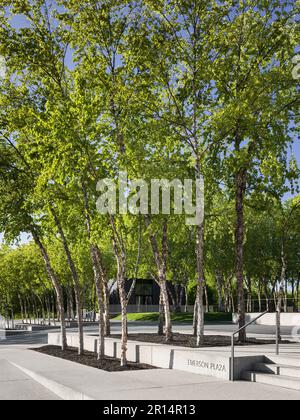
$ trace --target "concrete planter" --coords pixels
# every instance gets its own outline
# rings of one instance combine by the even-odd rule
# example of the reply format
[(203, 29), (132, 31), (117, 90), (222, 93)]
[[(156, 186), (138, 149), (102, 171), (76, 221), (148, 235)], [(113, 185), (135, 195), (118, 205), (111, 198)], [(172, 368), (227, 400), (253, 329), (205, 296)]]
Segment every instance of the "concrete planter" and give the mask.
[[(300, 313), (281, 313), (281, 325), (284, 326), (300, 326)], [(276, 313), (268, 313), (254, 323), (257, 325), (276, 326)], [(250, 322), (256, 318), (261, 314), (259, 313), (247, 313), (246, 316), (246, 322)], [(233, 323), (238, 324), (238, 314), (233, 314)]]
[[(230, 358), (226, 352), (195, 349), (166, 345), (128, 341), (128, 349), (127, 356), (129, 361), (137, 363), (145, 363), (159, 368), (185, 371), (197, 374), (215, 377), (230, 380)], [(235, 360), (235, 380), (240, 379), (243, 371), (250, 370), (257, 363), (262, 363), (264, 360), (264, 355), (259, 356), (251, 356), (237, 357)], [(106, 347), (105, 352), (107, 356), (119, 358), (121, 353), (121, 344), (119, 339), (107, 338), (105, 340)], [(97, 336), (89, 335), (85, 335), (84, 344), (85, 350), (95, 352), (97, 351)], [(48, 333), (48, 345), (61, 345), (61, 335), (58, 333)], [(78, 348), (78, 339), (77, 334), (71, 333), (67, 333), (67, 341), (69, 346)]]

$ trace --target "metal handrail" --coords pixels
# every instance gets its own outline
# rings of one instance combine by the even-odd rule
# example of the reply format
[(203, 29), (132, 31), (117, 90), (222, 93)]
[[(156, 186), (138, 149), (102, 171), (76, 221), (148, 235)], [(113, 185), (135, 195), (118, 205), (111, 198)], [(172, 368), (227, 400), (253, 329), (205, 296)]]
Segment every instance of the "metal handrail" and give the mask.
[[(269, 309), (251, 321), (246, 324), (242, 327), (240, 328), (232, 334), (231, 351), (231, 381), (235, 380), (234, 374), (235, 376), (235, 362), (234, 364), (235, 358), (235, 336), (240, 332), (244, 330), (250, 325), (254, 323), (268, 313), (269, 313)], [(276, 314), (276, 353), (278, 356), (279, 352), (279, 333), (280, 333), (279, 329), (278, 314)]]

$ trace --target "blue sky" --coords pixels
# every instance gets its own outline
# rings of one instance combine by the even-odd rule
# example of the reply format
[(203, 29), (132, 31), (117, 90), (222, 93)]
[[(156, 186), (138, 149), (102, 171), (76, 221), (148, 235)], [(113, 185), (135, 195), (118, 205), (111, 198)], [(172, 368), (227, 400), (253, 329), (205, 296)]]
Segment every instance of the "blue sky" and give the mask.
[[(300, 143), (299, 138), (297, 141), (296, 139), (293, 145), (293, 152), (295, 156), (297, 159), (299, 165), (300, 167)], [(300, 81), (299, 82), (300, 84)]]
[[(28, 234), (23, 233), (20, 238), (20, 244), (26, 243), (31, 239)], [(4, 234), (0, 233), (0, 244), (3, 243), (3, 235)]]

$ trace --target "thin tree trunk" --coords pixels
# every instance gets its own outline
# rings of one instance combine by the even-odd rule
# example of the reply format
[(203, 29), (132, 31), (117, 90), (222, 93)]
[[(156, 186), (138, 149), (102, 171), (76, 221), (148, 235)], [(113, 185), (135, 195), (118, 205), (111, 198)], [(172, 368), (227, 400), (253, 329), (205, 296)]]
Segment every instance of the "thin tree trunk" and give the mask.
[(295, 312), (296, 305), (295, 292), (295, 280), (296, 279), (292, 278), (292, 296), (293, 308), (293, 312)]
[(204, 344), (204, 309), (203, 305), (204, 289), (205, 280), (204, 275), (204, 221), (202, 224), (196, 227), (196, 246), (197, 266), (198, 282), (196, 302), (197, 300), (197, 346), (199, 347)]
[(129, 304), (129, 302), (134, 291), (135, 291), (136, 285), (137, 280), (139, 272), (139, 268), (142, 255), (141, 253), (142, 245), (142, 227), (141, 220), (139, 220), (139, 224), (138, 241), (138, 248), (137, 257), (134, 270), (134, 275), (132, 284), (127, 296), (127, 304)]
[(205, 283), (204, 289), (205, 301), (206, 313), (209, 313), (209, 306), (208, 291), (207, 286)]
[(187, 313), (188, 311), (188, 286), (185, 286), (184, 291), (185, 289), (185, 305), (184, 312)]
[(167, 289), (165, 278), (161, 277), (160, 284), (163, 301), (164, 306), (165, 324), (165, 332), (166, 342), (170, 342), (172, 340), (173, 336), (172, 329), (171, 314)]
[(299, 312), (299, 292), (300, 280), (298, 277), (296, 284), (296, 312)]
[(23, 301), (24, 309), (25, 321), (26, 325), (29, 321), (29, 318), (27, 310), (26, 296)]
[(159, 313), (158, 330), (158, 335), (163, 336), (164, 332), (164, 321), (165, 323), (164, 316), (164, 309), (162, 293), (160, 291), (159, 308)]
[(286, 263), (285, 254), (284, 237), (284, 233), (285, 235), (284, 231), (282, 234), (282, 238), (281, 257), (282, 265), (280, 281), (278, 298), (277, 305), (277, 320), (279, 327), (278, 331), (279, 337), (278, 335), (279, 342), (281, 339), (281, 319), (280, 315), (282, 311), (282, 305), (284, 298), (284, 293), (286, 274)]
[[(236, 215), (237, 219), (236, 224), (236, 276), (237, 280), (238, 302), (239, 329), (245, 327), (245, 311), (244, 288), (244, 200), (246, 189), (247, 170), (241, 169), (236, 175)], [(246, 333), (245, 329), (242, 329), (239, 334), (239, 341), (243, 343), (246, 341)]]
[(247, 312), (250, 313), (252, 312), (252, 281), (250, 276), (248, 276), (247, 279), (247, 286), (248, 290), (247, 297)]
[[(193, 333), (194, 337), (197, 337), (197, 333), (198, 317), (198, 298), (199, 294), (197, 290), (196, 292), (196, 296), (194, 306), (193, 323)], [(199, 286), (200, 285), (197, 285), (197, 289)]]
[(99, 268), (97, 256), (97, 249), (95, 245), (91, 245), (91, 251), (90, 249), (91, 255), (94, 274), (94, 279), (96, 287), (98, 301), (99, 311), (99, 327), (98, 350), (98, 360), (104, 360), (105, 354), (105, 322), (104, 317), (105, 307), (104, 309), (103, 287), (101, 279), (101, 275), (99, 271)]
[(101, 276), (99, 264), (99, 258), (100, 252), (98, 253), (97, 246), (92, 243), (92, 229), (90, 213), (88, 199), (88, 193), (84, 182), (82, 179), (82, 188), (84, 203), (86, 226), (87, 233), (90, 244), (90, 252), (94, 275), (94, 280), (97, 292), (99, 311), (99, 326), (98, 349), (98, 360), (103, 360), (105, 356), (105, 333), (104, 328), (105, 330), (104, 312), (105, 312), (103, 300), (103, 286), (101, 280)]
[(11, 315), (12, 325), (12, 329), (16, 328), (15, 327), (14, 312), (13, 306), (11, 303)]
[(108, 337), (111, 335), (110, 313), (110, 294), (108, 285), (108, 281), (104, 281), (104, 312), (105, 332), (105, 336)]
[(284, 296), (284, 312), (287, 313), (288, 309), (288, 281), (286, 277), (285, 279)]
[(220, 272), (216, 272), (216, 281), (218, 296), (218, 311), (220, 312), (224, 312), (223, 292), (224, 279), (221, 273)]
[(96, 321), (97, 305), (97, 289), (95, 283), (93, 286), (93, 296), (92, 300), (93, 312), (93, 316), (92, 321), (94, 322)]
[(118, 286), (121, 308), (121, 366), (126, 366), (127, 364), (127, 349), (128, 333), (127, 310), (127, 300), (125, 288), (125, 278), (123, 269), (119, 272), (118, 281)]
[(113, 238), (112, 236), (113, 245), (115, 256), (117, 263), (117, 282), (119, 294), (121, 309), (121, 366), (127, 366), (127, 351), (128, 333), (127, 310), (127, 299), (125, 287), (126, 260), (125, 248), (122, 237), (118, 233), (114, 218), (113, 219), (112, 215), (110, 219), (113, 232)]
[(6, 303), (5, 306), (5, 324), (7, 329), (11, 328), (10, 327), (9, 313), (8, 309), (8, 305)]
[(55, 327), (56, 323), (56, 307), (55, 302), (56, 304), (53, 292), (51, 292), (50, 297), (51, 299), (52, 313), (53, 324)]
[(97, 257), (97, 261), (99, 272), (101, 276), (101, 280), (103, 292), (102, 293), (103, 299), (102, 301), (104, 306), (102, 307), (104, 311), (103, 315), (104, 319), (104, 335), (108, 338), (111, 334), (110, 319), (110, 301), (109, 303), (110, 295), (108, 285), (108, 277), (104, 264), (101, 252), (98, 246), (95, 246), (96, 255)]
[(230, 311), (230, 303), (229, 290), (227, 282), (226, 281), (224, 288), (224, 294), (225, 306), (225, 310), (228, 314)]
[(40, 303), (41, 312), (43, 325), (45, 325), (45, 313), (43, 301), (41, 297), (37, 295), (38, 300)]
[(70, 293), (70, 288), (71, 287), (67, 286), (67, 317), (70, 323), (72, 317), (71, 314), (72, 311), (71, 310)]
[[(169, 300), (166, 281), (167, 265), (167, 255), (168, 251), (167, 244), (167, 222), (164, 222), (163, 226), (162, 249), (161, 256), (160, 254), (158, 245), (156, 235), (152, 233), (150, 235), (150, 240), (157, 269), (158, 274), (157, 276), (159, 283), (163, 301), (164, 306), (165, 326), (165, 334), (166, 342), (170, 342), (173, 337), (171, 316)], [(150, 224), (149, 217), (146, 221), (148, 227)]]
[(64, 302), (62, 289), (57, 276), (54, 271), (51, 264), (50, 259), (47, 252), (36, 231), (33, 227), (31, 231), (34, 240), (39, 249), (44, 260), (47, 272), (51, 280), (56, 293), (58, 306), (60, 311), (61, 330), (62, 342), (61, 347), (63, 351), (67, 348), (67, 341), (66, 330), (65, 317)]
[(25, 316), (24, 315), (24, 309), (22, 300), (20, 294), (18, 294), (18, 298), (19, 300), (21, 313), (22, 323), (24, 323)]
[(78, 350), (78, 354), (82, 355), (84, 351), (84, 339), (83, 322), (82, 311), (81, 294), (79, 278), (69, 247), (67, 241), (64, 231), (56, 213), (52, 207), (51, 211), (57, 228), (60, 236), (62, 240), (63, 246), (67, 259), (70, 271), (72, 276), (74, 288), (76, 304), (77, 311), (78, 333), (79, 345)]
[(26, 303), (27, 301), (28, 315), (28, 319), (30, 325), (31, 323), (31, 314), (32, 316), (31, 312), (30, 301), (28, 296), (26, 296), (25, 299)]
[(262, 311), (262, 306), (261, 291), (261, 281), (259, 278), (258, 283), (258, 296), (259, 310), (260, 314)]
[(51, 306), (49, 296), (47, 293), (45, 298), (46, 300), (47, 313), (48, 317), (48, 326), (52, 325), (51, 324)]
[(173, 311), (174, 312), (176, 312), (176, 305), (177, 307), (176, 297), (168, 285), (167, 286), (168, 295), (170, 298), (172, 303)]
[(183, 304), (184, 288), (181, 284), (180, 286), (179, 297), (179, 299), (177, 307), (177, 311), (180, 312), (181, 312)]
[(230, 300), (231, 312), (234, 313), (236, 312), (235, 301), (234, 291), (233, 286), (231, 280), (230, 283)]
[[(34, 298), (35, 297), (31, 296), (31, 301), (33, 310), (34, 324), (38, 324), (39, 323), (38, 316), (36, 311), (36, 307), (35, 303)], [(31, 293), (32, 295), (32, 292)]]
[(70, 294), (69, 298), (70, 297), (71, 313), (71, 320), (74, 320), (75, 318), (75, 314), (74, 309), (75, 305), (74, 301), (74, 297), (72, 287), (70, 290)]
[(270, 306), (269, 305), (269, 300), (268, 287), (266, 283), (264, 285), (264, 292), (266, 300), (266, 310), (270, 311), (269, 310)]

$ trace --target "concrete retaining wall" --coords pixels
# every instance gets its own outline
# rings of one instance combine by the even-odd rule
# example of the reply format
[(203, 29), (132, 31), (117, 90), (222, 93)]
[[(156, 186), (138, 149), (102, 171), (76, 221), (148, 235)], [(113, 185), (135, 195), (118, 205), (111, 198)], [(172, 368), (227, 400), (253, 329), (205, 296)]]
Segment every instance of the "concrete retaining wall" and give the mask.
[[(96, 337), (91, 335), (85, 335), (84, 338), (84, 350), (93, 352), (97, 352), (97, 342), (98, 342)], [(79, 348), (79, 343), (78, 334), (76, 333), (67, 333), (67, 343), (69, 347)], [(48, 336), (48, 344), (51, 345), (57, 346), (61, 346), (61, 334), (59, 333), (49, 333)]]
[[(284, 326), (295, 326), (299, 325), (300, 327), (300, 313), (281, 313), (281, 325)], [(254, 323), (257, 325), (277, 326), (276, 325), (276, 313), (268, 313)], [(246, 316), (246, 322), (250, 322), (256, 318), (261, 314), (258, 313), (247, 313)], [(238, 316), (237, 314), (233, 314), (233, 323), (238, 324)]]
[[(180, 370), (198, 374), (220, 378), (230, 380), (230, 362), (231, 358), (221, 352), (203, 351), (196, 349), (190, 349), (181, 347), (165, 345), (129, 341), (127, 354), (128, 360), (132, 362), (148, 364), (159, 368)], [(251, 370), (256, 363), (260, 363), (264, 361), (264, 355), (260, 356), (253, 356), (237, 357), (235, 360), (235, 380), (241, 379), (241, 373), (246, 370)], [(121, 350), (120, 340), (111, 338), (106, 338), (106, 355), (112, 357), (120, 358)], [(95, 352), (97, 351), (97, 336), (89, 335), (85, 335), (84, 346), (85, 350)], [(48, 345), (61, 345), (61, 335), (58, 333), (48, 333)], [(78, 339), (77, 334), (71, 333), (67, 333), (67, 339), (68, 345), (72, 347), (78, 347)]]

